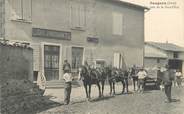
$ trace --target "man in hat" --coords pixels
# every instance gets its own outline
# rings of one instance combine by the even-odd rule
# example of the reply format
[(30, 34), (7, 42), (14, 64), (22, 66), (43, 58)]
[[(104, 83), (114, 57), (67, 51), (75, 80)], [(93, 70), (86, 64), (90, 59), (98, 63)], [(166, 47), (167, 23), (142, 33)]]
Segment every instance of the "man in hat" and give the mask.
[(136, 65), (133, 65), (133, 68), (132, 66), (130, 74), (132, 78), (134, 91), (136, 90), (136, 81), (138, 86), (138, 81), (137, 70)]
[(143, 67), (141, 67), (137, 75), (138, 75), (138, 92), (142, 92), (143, 94), (144, 90), (145, 79), (147, 76), (147, 74)]
[(169, 103), (172, 101), (171, 96), (172, 81), (174, 77), (172, 76), (172, 72), (169, 68), (169, 65), (165, 65), (165, 71), (163, 71), (162, 79), (164, 86), (165, 90), (165, 94), (167, 98), (168, 99), (164, 102)]
[(72, 75), (71, 74), (71, 69), (70, 65), (66, 59), (64, 62), (63, 68), (63, 72), (64, 72), (63, 78), (65, 82), (64, 95), (64, 104), (67, 105), (69, 104), (70, 100), (70, 96), (72, 87), (72, 83), (71, 83), (73, 79)]

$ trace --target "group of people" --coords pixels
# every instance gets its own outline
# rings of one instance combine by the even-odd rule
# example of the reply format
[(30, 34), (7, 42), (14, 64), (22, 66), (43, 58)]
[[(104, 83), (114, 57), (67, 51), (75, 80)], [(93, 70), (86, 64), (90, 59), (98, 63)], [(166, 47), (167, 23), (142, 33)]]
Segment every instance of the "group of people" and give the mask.
[[(138, 69), (135, 65), (127, 71), (127, 74), (125, 74), (127, 78), (126, 79), (126, 85), (128, 89), (128, 79), (131, 78), (133, 83), (133, 87), (134, 91), (139, 91), (137, 92), (143, 93), (145, 88), (145, 83), (147, 75), (148, 76), (147, 72), (143, 67), (139, 68)], [(173, 72), (169, 67), (170, 66), (166, 65), (163, 71), (160, 67), (158, 70), (160, 77), (161, 77), (162, 83), (164, 86), (165, 94), (167, 98), (166, 102), (169, 103), (172, 101), (171, 97), (171, 93), (172, 83), (174, 79), (174, 77), (176, 77), (177, 80), (180, 80), (181, 74), (179, 71), (175, 72), (175, 76), (173, 74)], [(64, 74), (63, 77), (65, 81), (65, 85), (64, 96), (65, 94), (64, 103), (65, 105), (69, 104), (70, 100), (70, 96), (72, 87), (72, 82), (73, 78), (71, 74), (71, 67), (67, 60), (64, 61), (63, 70)], [(178, 85), (181, 85), (181, 82), (178, 82)], [(136, 90), (136, 86), (137, 84), (137, 88)]]
[[(141, 92), (145, 91), (144, 90), (145, 76), (146, 78), (147, 74), (143, 68), (139, 69), (138, 73), (137, 70), (137, 69), (135, 65), (129, 70), (130, 71), (125, 72), (124, 77), (125, 75), (125, 85), (123, 86), (126, 86), (127, 90), (128, 93), (128, 80), (131, 76), (132, 77), (134, 86), (134, 91), (136, 87), (136, 85), (135, 83), (137, 82), (138, 88), (138, 90)], [(70, 96), (72, 87), (72, 82), (73, 78), (71, 74), (71, 67), (67, 60), (65, 60), (63, 66), (63, 71), (64, 73), (63, 78), (65, 81), (64, 96), (65, 96), (64, 99), (64, 103), (65, 105), (69, 104), (70, 100)]]

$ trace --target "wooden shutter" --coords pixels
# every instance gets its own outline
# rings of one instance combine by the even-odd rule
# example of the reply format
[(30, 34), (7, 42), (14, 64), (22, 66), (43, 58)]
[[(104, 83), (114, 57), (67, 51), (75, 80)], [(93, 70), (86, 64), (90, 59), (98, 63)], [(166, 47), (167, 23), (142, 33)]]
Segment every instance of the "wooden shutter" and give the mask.
[(12, 15), (14, 19), (22, 19), (23, 18), (22, 15), (23, 17), (22, 12), (22, 0), (11, 0), (12, 6)]
[(120, 13), (114, 12), (113, 15), (113, 34), (118, 35), (122, 35), (123, 29), (123, 15)]
[(31, 19), (32, 13), (32, 0), (23, 0), (23, 6), (22, 4), (23, 8), (23, 19), (29, 21), (33, 20)]

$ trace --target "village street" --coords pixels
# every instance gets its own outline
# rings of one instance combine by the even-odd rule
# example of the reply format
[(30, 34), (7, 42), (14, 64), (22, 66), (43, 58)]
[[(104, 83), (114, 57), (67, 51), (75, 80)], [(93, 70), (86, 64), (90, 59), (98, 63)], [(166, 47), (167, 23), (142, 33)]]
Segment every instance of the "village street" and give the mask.
[(165, 98), (164, 92), (160, 90), (155, 90), (147, 91), (146, 90), (144, 94), (135, 93), (123, 94), (124, 95), (119, 94), (121, 91), (121, 85), (116, 86), (117, 94), (118, 95), (113, 96), (109, 96), (108, 92), (109, 92), (108, 84), (105, 88), (105, 97), (101, 99), (97, 98), (98, 94), (97, 87), (93, 86), (92, 89), (92, 101), (88, 103), (85, 99), (85, 93), (83, 87), (75, 88), (73, 88), (71, 97), (71, 103), (68, 105), (63, 105), (63, 89), (52, 89), (46, 90), (45, 95), (48, 96), (52, 96), (51, 99), (52, 100), (61, 104), (61, 105), (43, 111), (38, 114), (144, 114), (184, 114), (184, 87), (179, 88), (175, 87), (172, 89), (173, 99), (179, 99), (181, 100), (177, 102), (167, 103), (164, 102)]

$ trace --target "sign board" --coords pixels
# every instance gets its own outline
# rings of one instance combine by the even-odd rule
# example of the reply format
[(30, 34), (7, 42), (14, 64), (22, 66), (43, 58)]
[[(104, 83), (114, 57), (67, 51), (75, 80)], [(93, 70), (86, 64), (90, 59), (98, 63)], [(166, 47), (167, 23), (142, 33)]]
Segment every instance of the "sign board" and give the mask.
[(65, 40), (71, 40), (71, 32), (62, 31), (54, 30), (45, 29), (37, 28), (32, 28), (32, 36), (35, 37), (36, 37), (51, 38)]
[(97, 38), (91, 37), (87, 37), (87, 40), (88, 42), (97, 43), (99, 42), (99, 39)]

